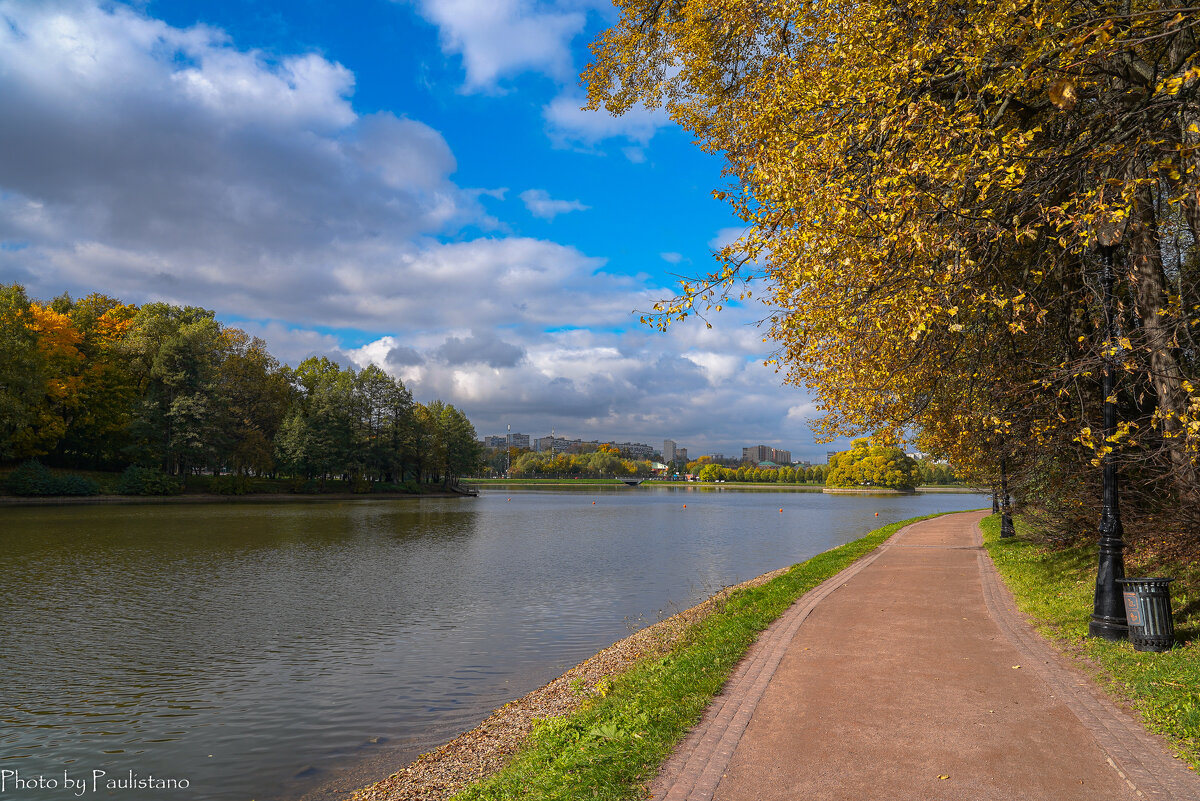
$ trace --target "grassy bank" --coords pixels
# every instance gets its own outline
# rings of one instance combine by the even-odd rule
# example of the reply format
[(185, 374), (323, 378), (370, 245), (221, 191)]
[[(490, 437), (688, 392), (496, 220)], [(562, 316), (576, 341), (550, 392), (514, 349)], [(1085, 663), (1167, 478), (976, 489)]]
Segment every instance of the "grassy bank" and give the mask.
[(1200, 565), (1134, 554), (1125, 557), (1128, 576), (1176, 576), (1171, 590), (1178, 645), (1174, 650), (1161, 654), (1135, 651), (1129, 643), (1113, 643), (1085, 636), (1092, 609), (1098, 557), (1095, 544), (1055, 550), (1022, 537), (1000, 540), (998, 515), (983, 520), (985, 545), (1022, 611), (1032, 619), (1040, 631), (1063, 650), (1080, 658), (1112, 695), (1128, 702), (1141, 713), (1148, 728), (1166, 736), (1183, 758), (1200, 771)]
[(455, 796), (460, 801), (490, 799), (633, 799), (643, 797), (643, 788), (721, 687), (758, 634), (802, 595), (875, 548), (904, 525), (924, 518), (916, 518), (879, 528), (860, 539), (818, 555), (762, 585), (733, 593), (723, 608), (694, 626), (669, 654), (637, 663), (631, 670), (607, 682), (575, 713), (538, 722), (521, 752), (506, 768)]

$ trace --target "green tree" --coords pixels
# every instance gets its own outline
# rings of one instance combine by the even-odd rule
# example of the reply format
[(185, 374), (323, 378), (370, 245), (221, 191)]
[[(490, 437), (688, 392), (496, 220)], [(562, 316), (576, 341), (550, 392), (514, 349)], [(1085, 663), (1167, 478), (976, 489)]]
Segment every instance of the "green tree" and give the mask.
[(919, 473), (916, 461), (909, 457), (899, 448), (872, 444), (867, 438), (855, 439), (851, 450), (837, 454), (831, 461), (826, 483), (829, 487), (857, 487), (868, 486), (907, 490), (914, 488)]
[(139, 390), (131, 428), (137, 460), (158, 465), (169, 474), (183, 474), (209, 463), (229, 444), (229, 437), (217, 387), (219, 365), (225, 354), (221, 328), (212, 311), (191, 307), (177, 307), (162, 303), (152, 303), (140, 308), (134, 316), (125, 344), (131, 370)]
[(456, 482), (458, 478), (475, 473), (479, 469), (482, 459), (482, 447), (478, 442), (475, 430), (465, 415), (457, 408), (438, 399), (425, 405), (418, 405), (418, 419), (430, 434), (430, 444), (426, 466), (430, 480), (449, 486)]
[(293, 403), (295, 391), (290, 382), (290, 375), (267, 350), (265, 342), (238, 329), (226, 328), (223, 332), (225, 343), (225, 354), (218, 367), (216, 390), (224, 408), (228, 426), (229, 446), (221, 461), (240, 475), (248, 473), (265, 474), (274, 470), (274, 441)]
[(587, 469), (590, 474), (596, 476), (615, 476), (620, 472), (622, 467), (620, 458), (612, 453), (598, 451), (589, 455), (587, 463)]
[(291, 374), (298, 395), (276, 438), (275, 449), (278, 460), (290, 473), (323, 480), (330, 478), (355, 475), (361, 462), (356, 439), (358, 423), (355, 417), (354, 386), (354, 371), (342, 369), (326, 357), (310, 357), (299, 364)]
[(0, 285), (0, 459), (13, 458), (16, 448), (15, 437), (32, 422), (36, 406), (44, 395), (44, 360), (39, 352), (33, 316), (24, 288), (17, 284)]

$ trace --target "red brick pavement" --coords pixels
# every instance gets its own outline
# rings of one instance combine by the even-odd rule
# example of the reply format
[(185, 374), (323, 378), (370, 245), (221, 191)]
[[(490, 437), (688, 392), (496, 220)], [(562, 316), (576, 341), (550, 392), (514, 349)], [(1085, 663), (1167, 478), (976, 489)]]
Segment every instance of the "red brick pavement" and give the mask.
[(698, 725), (675, 752), (652, 787), (652, 798), (673, 801), (748, 801), (898, 798), (1056, 801), (1147, 798), (1200, 800), (1200, 779), (1176, 759), (1128, 713), (1117, 708), (1085, 677), (1033, 632), (1017, 611), (981, 545), (977, 524), (983, 512), (943, 516), (906, 527), (881, 548), (804, 596), (762, 635)]

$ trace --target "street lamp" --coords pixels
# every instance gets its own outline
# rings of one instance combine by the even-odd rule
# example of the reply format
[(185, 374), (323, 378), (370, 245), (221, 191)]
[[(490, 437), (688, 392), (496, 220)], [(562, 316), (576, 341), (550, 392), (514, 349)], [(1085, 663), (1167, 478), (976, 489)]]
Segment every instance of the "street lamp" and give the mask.
[[(1111, 452), (1103, 454), (1103, 502), (1099, 533), (1099, 560), (1094, 599), (1094, 611), (1089, 624), (1089, 635), (1112, 641), (1128, 638), (1128, 626), (1121, 589), (1117, 581), (1125, 577), (1123, 557), (1123, 531), (1119, 513), (1117, 468)], [(1109, 445), (1116, 430), (1115, 380), (1117, 331), (1113, 295), (1115, 276), (1113, 261), (1114, 252), (1122, 237), (1123, 224), (1110, 218), (1098, 226), (1096, 232), (1104, 265), (1102, 285), (1105, 326), (1104, 368), (1102, 386), (1104, 399), (1103, 418), (1105, 445)]]

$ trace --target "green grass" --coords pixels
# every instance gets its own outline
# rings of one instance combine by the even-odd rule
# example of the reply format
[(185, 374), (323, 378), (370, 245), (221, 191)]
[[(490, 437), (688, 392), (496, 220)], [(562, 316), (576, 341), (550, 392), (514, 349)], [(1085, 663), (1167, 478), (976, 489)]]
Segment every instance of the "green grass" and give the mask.
[(1042, 634), (1067, 652), (1084, 659), (1104, 687), (1117, 698), (1127, 701), (1140, 712), (1148, 728), (1166, 736), (1179, 755), (1200, 771), (1200, 568), (1197, 564), (1127, 555), (1126, 570), (1128, 576), (1161, 575), (1177, 577), (1171, 588), (1177, 639), (1177, 648), (1165, 653), (1138, 652), (1127, 642), (1113, 643), (1087, 636), (1087, 626), (1092, 610), (1098, 555), (1094, 544), (1056, 550), (1020, 536), (1004, 540), (999, 538), (999, 516), (983, 520), (984, 543), (1022, 612), (1029, 616)]
[(524, 748), (506, 768), (455, 796), (456, 801), (481, 801), (485, 799), (642, 799), (647, 783), (721, 687), (759, 633), (787, 609), (800, 596), (878, 546), (901, 527), (924, 517), (887, 525), (855, 541), (813, 557), (763, 585), (733, 593), (724, 608), (693, 626), (668, 655), (644, 660), (603, 686), (605, 691), (570, 715), (538, 721)]

